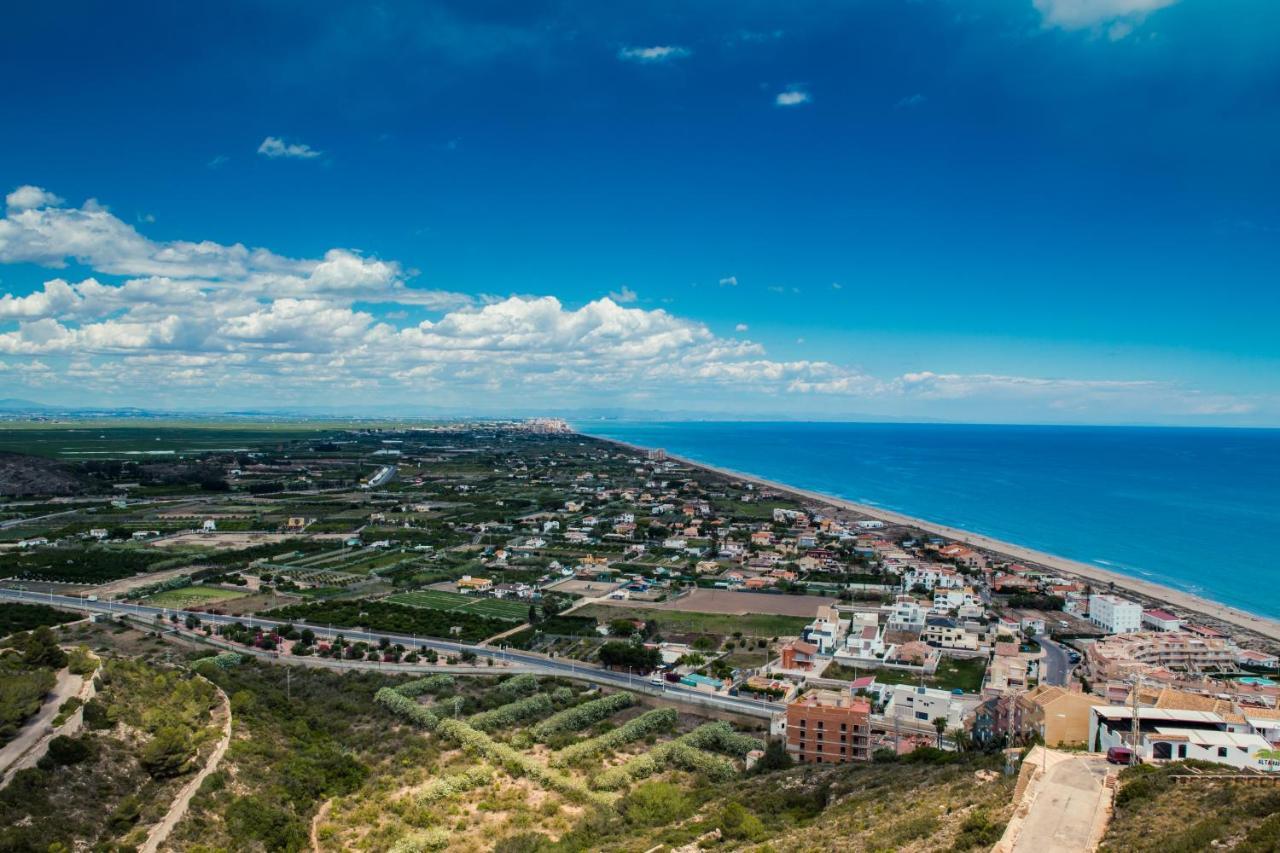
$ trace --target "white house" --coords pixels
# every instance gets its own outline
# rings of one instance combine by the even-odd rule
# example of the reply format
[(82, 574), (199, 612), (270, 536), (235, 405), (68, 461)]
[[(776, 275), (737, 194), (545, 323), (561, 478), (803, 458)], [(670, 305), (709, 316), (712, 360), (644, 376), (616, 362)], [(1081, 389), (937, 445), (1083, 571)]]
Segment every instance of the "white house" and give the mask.
[(1161, 609), (1152, 609), (1142, 611), (1142, 625), (1156, 631), (1169, 632), (1175, 632), (1181, 630), (1182, 622), (1178, 617), (1168, 611)]
[(1236, 768), (1272, 772), (1280, 772), (1280, 757), (1265, 738), (1246, 725), (1234, 727), (1214, 712), (1148, 707), (1138, 708), (1139, 726), (1137, 747), (1130, 740), (1134, 710), (1130, 707), (1101, 705), (1090, 708), (1089, 747), (1096, 752), (1105, 752), (1112, 747), (1132, 748), (1144, 762), (1192, 759), (1227, 765)]
[(213, 519), (207, 519), (202, 523), (201, 532), (208, 533), (216, 532), (217, 528), (216, 521)]
[(807, 641), (816, 645), (820, 654), (829, 655), (834, 653), (838, 644), (844, 637), (847, 630), (847, 624), (839, 615), (835, 608), (828, 605), (819, 607), (815, 620), (802, 630), (802, 638)]
[(887, 621), (888, 630), (901, 631), (913, 631), (918, 632), (923, 629), (926, 619), (926, 610), (916, 601), (908, 596), (899, 596), (889, 609)]
[(952, 692), (940, 689), (907, 685), (886, 685), (885, 690), (889, 695), (884, 714), (886, 720), (910, 721), (919, 726), (930, 726), (939, 716), (947, 720), (947, 729), (963, 728), (964, 717), (982, 701), (977, 695)]
[(1089, 600), (1089, 620), (1110, 634), (1133, 633), (1142, 630), (1142, 607), (1137, 603), (1112, 594), (1093, 594)]

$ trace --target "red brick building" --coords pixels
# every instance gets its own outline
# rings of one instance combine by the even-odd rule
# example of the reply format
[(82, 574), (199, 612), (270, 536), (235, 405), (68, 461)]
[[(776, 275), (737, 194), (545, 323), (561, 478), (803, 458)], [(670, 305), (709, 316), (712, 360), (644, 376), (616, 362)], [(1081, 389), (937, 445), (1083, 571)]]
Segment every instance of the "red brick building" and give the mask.
[(869, 735), (870, 704), (864, 700), (856, 698), (847, 693), (828, 690), (812, 690), (787, 706), (787, 750), (796, 761), (803, 763), (839, 763), (870, 760)]

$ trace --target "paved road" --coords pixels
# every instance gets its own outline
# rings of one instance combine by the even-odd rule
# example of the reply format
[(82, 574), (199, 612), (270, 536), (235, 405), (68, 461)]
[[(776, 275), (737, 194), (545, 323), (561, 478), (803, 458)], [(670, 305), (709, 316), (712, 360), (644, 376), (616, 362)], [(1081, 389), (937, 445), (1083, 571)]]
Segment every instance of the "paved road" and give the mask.
[[(1037, 781), (1032, 802), (1013, 848), (1014, 853), (1073, 853), (1090, 849), (1095, 834), (1095, 821), (1104, 819), (1100, 804), (1104, 796), (1105, 764), (1098, 761), (1097, 756), (1087, 757), (1051, 750), (1048, 775)], [(1039, 760), (1040, 752), (1036, 750), (1027, 760)]]
[[(410, 635), (364, 631), (355, 628), (306, 623), (318, 636), (332, 637), (339, 634), (350, 640), (376, 643), (385, 637), (392, 644), (398, 643), (410, 648), (423, 646), (450, 654), (470, 651), (482, 657), (496, 657), (529, 667), (544, 674), (571, 678), (636, 691), (667, 696), (674, 701), (685, 701), (765, 719), (785, 710), (785, 705), (703, 692), (689, 687), (667, 683), (650, 685), (647, 678), (564, 658), (551, 658), (537, 653), (446, 641)], [(148, 620), (175, 614), (184, 615), (186, 611), (113, 601), (91, 601), (77, 597), (0, 588), (0, 599), (44, 604), (74, 611), (129, 615)], [(222, 624), (240, 622), (249, 626), (278, 627), (287, 624), (304, 624), (299, 619), (290, 623), (253, 616), (231, 616), (202, 613), (194, 613), (203, 623)], [(369, 669), (385, 671), (387, 666), (370, 663)]]
[(55, 686), (38, 711), (17, 734), (15, 738), (0, 749), (0, 773), (4, 773), (1, 787), (7, 785), (15, 771), (30, 766), (34, 766), (33, 752), (47, 733), (63, 702), (79, 693), (84, 683), (83, 676), (71, 674), (65, 669), (58, 672)]
[(1059, 686), (1065, 686), (1069, 680), (1072, 668), (1066, 648), (1044, 637), (1037, 638), (1046, 654), (1043, 660), (1044, 668), (1041, 681), (1046, 685)]

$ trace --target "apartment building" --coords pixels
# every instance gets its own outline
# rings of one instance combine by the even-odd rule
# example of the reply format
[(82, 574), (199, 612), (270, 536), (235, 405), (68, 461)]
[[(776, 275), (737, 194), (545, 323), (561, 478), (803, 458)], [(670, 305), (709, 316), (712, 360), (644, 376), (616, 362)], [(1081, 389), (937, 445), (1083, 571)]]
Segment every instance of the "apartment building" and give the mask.
[(811, 690), (787, 706), (786, 717), (787, 750), (796, 761), (803, 763), (841, 763), (870, 760), (870, 704), (845, 692), (829, 690)]
[(1142, 630), (1142, 607), (1137, 603), (1112, 594), (1095, 594), (1090, 596), (1088, 617), (1090, 621), (1110, 634), (1134, 633)]
[(1088, 647), (1086, 655), (1089, 670), (1095, 680), (1120, 679), (1158, 666), (1191, 673), (1234, 670), (1237, 651), (1229, 642), (1219, 639), (1207, 639), (1183, 632), (1143, 632), (1118, 635), (1099, 640)]

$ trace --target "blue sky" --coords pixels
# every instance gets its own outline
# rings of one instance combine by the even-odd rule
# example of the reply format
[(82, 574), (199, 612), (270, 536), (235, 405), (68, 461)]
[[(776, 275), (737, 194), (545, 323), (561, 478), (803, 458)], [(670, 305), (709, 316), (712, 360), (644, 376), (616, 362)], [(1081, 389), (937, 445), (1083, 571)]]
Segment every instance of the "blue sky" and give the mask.
[(819, 418), (877, 416), (978, 421), (1280, 425), (1280, 159), (1280, 4), (1259, 0), (870, 0), (847, 3), (377, 3), (132, 4), (46, 3), (8, 9), (0, 46), (6, 133), (0, 134), (0, 295), (0, 395), (54, 402), (211, 407), (360, 404), (547, 413), (593, 407)]

